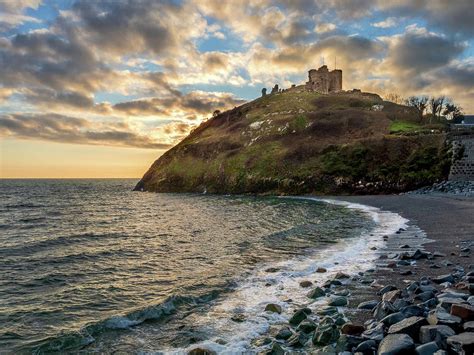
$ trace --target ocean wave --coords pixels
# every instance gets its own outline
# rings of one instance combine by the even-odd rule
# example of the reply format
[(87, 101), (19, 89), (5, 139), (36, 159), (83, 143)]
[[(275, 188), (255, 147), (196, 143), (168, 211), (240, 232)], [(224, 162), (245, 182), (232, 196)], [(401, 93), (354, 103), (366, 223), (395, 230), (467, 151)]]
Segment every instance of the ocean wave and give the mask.
[(31, 255), (31, 253), (37, 253), (45, 250), (49, 250), (53, 247), (59, 247), (70, 246), (78, 244), (82, 245), (88, 241), (104, 243), (105, 239), (114, 238), (125, 238), (129, 235), (114, 233), (105, 233), (101, 234), (97, 233), (83, 233), (79, 234), (58, 236), (53, 238), (49, 237), (48, 239), (28, 243), (22, 245), (3, 248), (0, 248), (0, 255), (16, 256)]
[(163, 302), (156, 305), (151, 305), (128, 313), (124, 315), (116, 315), (95, 323), (91, 323), (86, 325), (79, 330), (63, 333), (57, 336), (44, 339), (23, 346), (17, 351), (39, 355), (55, 352), (66, 352), (81, 349), (95, 341), (96, 337), (103, 333), (108, 331), (128, 329), (143, 323), (153, 321), (159, 321), (174, 314), (183, 306), (190, 307), (195, 307), (201, 304), (208, 303), (216, 298), (219, 294), (216, 290), (205, 295), (199, 296), (194, 296), (176, 295), (166, 298)]
[[(324, 252), (317, 250), (302, 256), (293, 257), (285, 261), (264, 264), (237, 287), (235, 291), (211, 309), (206, 316), (194, 319), (195, 326), (210, 329), (208, 340), (180, 349), (174, 348), (156, 349), (169, 354), (180, 354), (185, 353), (195, 348), (206, 348), (224, 354), (242, 353), (263, 351), (266, 349), (253, 347), (252, 341), (268, 331), (272, 325), (288, 322), (296, 306), (308, 303), (305, 290), (301, 289), (299, 282), (310, 279), (319, 285), (332, 278), (338, 272), (342, 272), (352, 275), (373, 268), (378, 255), (372, 248), (380, 249), (386, 243), (381, 236), (393, 234), (401, 228), (406, 227), (408, 220), (395, 213), (384, 211), (374, 207), (337, 200), (310, 198), (304, 198), (310, 200), (343, 206), (349, 209), (360, 211), (369, 216), (376, 224), (373, 229), (356, 238), (341, 238), (338, 243), (324, 248)], [(282, 314), (269, 314), (264, 310), (267, 303), (275, 303), (281, 306)], [(239, 323), (233, 322), (231, 318), (232, 313), (240, 313), (245, 315), (245, 320)], [(327, 269), (327, 273), (316, 273), (317, 267), (323, 267)], [(310, 307), (320, 307), (324, 301), (316, 301)], [(275, 272), (266, 272), (272, 268)], [(219, 343), (213, 340), (219, 338)]]

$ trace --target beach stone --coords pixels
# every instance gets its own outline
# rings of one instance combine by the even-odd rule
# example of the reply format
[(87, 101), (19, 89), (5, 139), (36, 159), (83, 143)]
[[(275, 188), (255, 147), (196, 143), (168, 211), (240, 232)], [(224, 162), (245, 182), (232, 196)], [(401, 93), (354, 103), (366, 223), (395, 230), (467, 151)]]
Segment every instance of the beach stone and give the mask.
[(457, 298), (445, 297), (443, 298), (438, 298), (439, 306), (447, 310), (448, 311), (451, 309), (452, 305), (456, 304), (460, 304), (465, 302), (465, 300), (461, 298)]
[(290, 328), (286, 327), (280, 329), (278, 333), (275, 335), (275, 339), (284, 340), (286, 340), (290, 338), (293, 334), (293, 333)]
[(436, 342), (430, 342), (419, 346), (415, 349), (417, 354), (420, 355), (431, 355), (437, 351), (439, 350), (439, 348)]
[(295, 326), (299, 325), (301, 322), (307, 318), (307, 315), (311, 313), (311, 310), (307, 309), (306, 307), (295, 312), (291, 318), (290, 317), (289, 323)]
[(284, 355), (285, 353), (285, 351), (279, 343), (275, 342), (274, 342), (272, 346), (272, 347), (268, 353), (270, 355)]
[(350, 354), (353, 354), (350, 352), (362, 342), (365, 340), (359, 336), (341, 334), (338, 340), (337, 339), (336, 347), (338, 350), (342, 350), (349, 351)]
[(465, 323), (464, 323), (463, 327), (464, 331), (469, 332), (474, 332), (474, 321), (470, 321)]
[(463, 321), (473, 321), (474, 319), (474, 306), (467, 304), (452, 304), (450, 314), (454, 316), (460, 317)]
[(388, 334), (380, 343), (378, 349), (378, 355), (403, 355), (412, 353), (415, 348), (414, 340), (409, 336), (405, 334)]
[(400, 260), (396, 262), (397, 266), (409, 266), (412, 264), (408, 261), (404, 260)]
[(332, 293), (337, 296), (342, 296), (346, 297), (349, 296), (350, 293), (349, 290), (345, 289), (346, 290), (342, 290), (338, 291)]
[(417, 281), (413, 282), (405, 289), (409, 292), (414, 292), (422, 285)]
[(399, 312), (396, 312), (385, 317), (379, 322), (383, 323), (386, 326), (390, 326), (399, 322), (405, 319), (406, 317), (403, 313)]
[(445, 310), (442, 308), (438, 308), (434, 310), (433, 310), (428, 313), (427, 319), (430, 325), (446, 325), (451, 327), (454, 329), (458, 329), (458, 328), (462, 321), (460, 317), (454, 316), (450, 314)]
[(244, 314), (234, 314), (233, 316), (232, 314), (231, 320), (238, 323), (243, 322), (244, 322), (246, 318)]
[(265, 308), (265, 311), (275, 313), (281, 314), (282, 310), (281, 306), (277, 304), (271, 303), (269, 304), (267, 304)]
[(448, 289), (450, 290), (446, 290), (438, 295), (438, 298), (442, 299), (443, 298), (460, 298), (464, 300), (467, 300), (469, 296), (469, 294), (461, 292), (456, 291), (458, 290), (454, 290)]
[(451, 274), (446, 274), (448, 275), (443, 275), (433, 278), (432, 281), (438, 284), (442, 284), (446, 282), (453, 283), (454, 283), (455, 279), (454, 278)]
[(396, 299), (400, 298), (401, 292), (400, 290), (392, 290), (394, 291), (385, 292), (387, 293), (383, 294), (382, 300), (385, 301), (393, 303)]
[(321, 288), (320, 287), (316, 287), (307, 294), (307, 297), (314, 299), (325, 296), (326, 295), (325, 291)]
[(428, 291), (420, 293), (415, 296), (415, 300), (419, 300), (423, 302), (425, 302), (431, 299), (435, 298), (435, 294), (434, 293), (430, 291)]
[(355, 349), (356, 354), (358, 352), (365, 354), (373, 354), (375, 349), (377, 348), (377, 342), (373, 340), (367, 340), (360, 343)]
[(298, 333), (296, 333), (291, 336), (291, 337), (287, 339), (287, 344), (290, 346), (299, 348), (305, 346), (309, 338), (310, 337), (306, 334), (302, 332)]
[(410, 303), (403, 299), (398, 299), (394, 301), (392, 305), (397, 310), (399, 310), (410, 305)]
[(435, 341), (441, 349), (446, 349), (447, 345), (447, 338), (451, 336), (456, 334), (454, 330), (448, 326), (444, 325), (428, 325), (420, 327), (419, 339), (422, 344), (427, 343)]
[(443, 350), (439, 350), (434, 353), (432, 354), (435, 355), (447, 355), (449, 354), (445, 351)]
[(389, 285), (385, 286), (377, 292), (378, 293), (376, 294), (381, 296), (388, 292), (395, 290), (397, 290), (398, 289), (394, 286), (392, 285)]
[(302, 281), (299, 283), (300, 287), (307, 288), (312, 286), (313, 284), (312, 282), (308, 280), (303, 280), (305, 281)]
[(375, 328), (368, 329), (362, 333), (362, 337), (366, 339), (370, 339), (378, 342), (382, 340), (384, 337), (384, 328), (383, 324), (379, 324), (374, 327)]
[(302, 332), (305, 333), (310, 333), (313, 331), (317, 328), (317, 324), (313, 321), (309, 319), (305, 319), (305, 320), (301, 322), (297, 328), (297, 330)]
[(437, 300), (435, 296), (434, 298), (432, 298), (422, 303), (422, 305), (430, 309), (434, 308), (437, 304)]
[(436, 288), (436, 287), (429, 285), (419, 285), (415, 290), (415, 294), (419, 294), (425, 292), (439, 293), (438, 292), (438, 291)]
[(265, 272), (270, 273), (274, 273), (279, 271), (281, 269), (272, 267), (271, 268), (267, 268), (265, 271)]
[(361, 303), (356, 307), (359, 309), (368, 310), (372, 310), (378, 305), (379, 301), (375, 300), (370, 300), (372, 301), (366, 301)]
[(214, 355), (218, 354), (216, 352), (209, 349), (201, 348), (194, 348), (188, 352), (188, 355)]
[(428, 323), (424, 317), (417, 317), (413, 317), (407, 318), (399, 322), (392, 325), (388, 330), (388, 334), (406, 334), (415, 340), (418, 339), (418, 335), (421, 327)]
[(335, 276), (334, 279), (345, 279), (350, 278), (350, 276), (342, 272), (338, 272)]
[(458, 354), (465, 355), (474, 354), (474, 332), (465, 332), (460, 334), (454, 335), (447, 339), (448, 349)]
[(425, 314), (425, 310), (421, 307), (416, 305), (410, 305), (400, 309), (400, 313), (401, 312), (407, 317), (419, 316), (423, 316)]
[(373, 312), (374, 318), (378, 321), (384, 318), (388, 315), (396, 312), (396, 310), (391, 303), (383, 301), (376, 306), (376, 307)]
[(338, 313), (338, 311), (336, 307), (335, 307), (327, 306), (329, 307), (325, 307), (317, 311), (317, 314), (321, 316), (334, 315)]
[(338, 339), (340, 335), (339, 331), (336, 326), (329, 325), (325, 325), (323, 326), (319, 326), (315, 331), (313, 338), (313, 344), (320, 346), (324, 346), (333, 343), (338, 340)]
[(470, 296), (467, 300), (468, 303), (472, 305), (474, 305), (474, 296)]
[(345, 323), (341, 328), (341, 333), (347, 335), (357, 335), (357, 336), (363, 333), (365, 330), (364, 326), (363, 326), (359, 324)]
[(329, 306), (339, 307), (342, 306), (346, 306), (348, 303), (348, 301), (346, 297), (342, 296), (334, 296), (336, 297), (331, 297), (328, 303)]
[(322, 267), (318, 267), (316, 270), (317, 273), (323, 273), (327, 272), (327, 269)]
[(340, 286), (342, 285), (341, 281), (333, 279), (334, 280), (329, 280), (324, 283), (322, 287), (329, 288), (332, 286)]
[(405, 270), (405, 271), (400, 272), (400, 275), (405, 276), (414, 274), (413, 273), (413, 271), (409, 270)]

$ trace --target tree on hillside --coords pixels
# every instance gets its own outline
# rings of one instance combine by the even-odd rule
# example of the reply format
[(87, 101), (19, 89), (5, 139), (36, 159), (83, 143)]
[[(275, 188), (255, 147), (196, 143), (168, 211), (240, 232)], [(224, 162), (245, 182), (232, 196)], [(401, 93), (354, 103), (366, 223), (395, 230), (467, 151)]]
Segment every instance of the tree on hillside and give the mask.
[(215, 110), (212, 115), (214, 117), (218, 116), (221, 112), (220, 110)]
[(445, 96), (441, 96), (436, 98), (435, 97), (431, 97), (429, 101), (431, 112), (430, 123), (432, 118), (436, 118), (436, 117), (440, 118), (443, 107), (444, 102), (445, 100)]
[(428, 103), (428, 97), (426, 96), (410, 96), (406, 101), (406, 105), (414, 108), (417, 110), (419, 117), (420, 120), (422, 120), (424, 116), (424, 113), (427, 107)]
[(455, 123), (460, 123), (464, 117), (463, 111), (461, 107), (453, 102), (448, 101), (445, 106), (445, 108), (443, 112), (443, 116), (444, 114), (448, 120), (452, 120), (454, 124)]

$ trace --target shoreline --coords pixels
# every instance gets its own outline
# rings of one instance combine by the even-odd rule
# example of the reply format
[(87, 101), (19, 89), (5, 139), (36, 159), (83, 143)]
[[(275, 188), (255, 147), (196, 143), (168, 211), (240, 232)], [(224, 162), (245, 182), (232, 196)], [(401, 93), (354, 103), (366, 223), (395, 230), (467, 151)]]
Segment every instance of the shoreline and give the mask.
[[(474, 197), (435, 194), (417, 195), (406, 194), (401, 195), (351, 196), (330, 196), (320, 200), (360, 204), (395, 213), (408, 220), (406, 229), (402, 228), (393, 235), (384, 236), (385, 246), (378, 251), (379, 257), (375, 269), (361, 273), (359, 278), (352, 277), (349, 282), (325, 288), (326, 296), (337, 297), (348, 292), (348, 304), (341, 313), (350, 320), (345, 324), (338, 324), (332, 320), (321, 326), (329, 317), (318, 317), (309, 350), (306, 338), (293, 339), (298, 333), (298, 327), (288, 340), (304, 351), (320, 351), (332, 353), (344, 351), (365, 353), (416, 354), (431, 354), (439, 350), (441, 354), (453, 353), (470, 354), (473, 350), (474, 334), (472, 325), (474, 310), (473, 285), (474, 267), (471, 250), (474, 245)], [(268, 353), (277, 354), (288, 350), (276, 342)], [(441, 326), (451, 325), (448, 334), (443, 334)], [(371, 301), (373, 305), (363, 310), (360, 305)], [(313, 343), (319, 346), (315, 350)]]
[[(379, 248), (371, 247), (377, 255), (374, 269), (362, 268), (358, 275), (339, 272), (322, 285), (315, 283), (305, 290), (316, 290), (322, 294), (315, 299), (308, 296), (307, 304), (299, 304), (286, 325), (272, 325), (266, 335), (256, 339), (262, 353), (281, 354), (287, 352), (333, 354), (341, 352), (368, 354), (377, 353), (404, 354), (427, 353), (448, 350), (452, 353), (467, 354), (473, 349), (474, 331), (467, 321), (472, 321), (473, 297), (469, 298), (474, 291), (472, 284), (474, 275), (470, 247), (474, 247), (474, 227), (471, 220), (474, 215), (474, 198), (446, 195), (431, 195), (395, 195), (318, 197), (308, 196), (301, 197), (346, 206), (373, 207), (383, 213), (391, 212), (405, 219), (407, 225), (392, 234), (382, 236), (384, 243)], [(451, 338), (437, 334), (439, 324), (446, 325), (446, 321), (435, 318), (442, 310), (444, 315), (458, 319), (452, 330)], [(457, 296), (456, 304), (467, 314), (462, 320), (450, 314), (451, 303), (446, 308), (446, 300)], [(213, 350), (197, 345), (187, 348), (189, 354), (214, 354)], [(432, 340), (428, 335), (421, 339), (419, 332), (427, 332), (427, 328), (436, 335)], [(373, 306), (360, 308), (364, 302), (372, 302)], [(392, 328), (393, 324), (402, 330), (395, 332)], [(419, 289), (430, 289), (426, 295)], [(451, 282), (443, 285), (443, 277)], [(273, 303), (268, 303), (280, 313)], [(386, 317), (393, 320), (387, 323)]]

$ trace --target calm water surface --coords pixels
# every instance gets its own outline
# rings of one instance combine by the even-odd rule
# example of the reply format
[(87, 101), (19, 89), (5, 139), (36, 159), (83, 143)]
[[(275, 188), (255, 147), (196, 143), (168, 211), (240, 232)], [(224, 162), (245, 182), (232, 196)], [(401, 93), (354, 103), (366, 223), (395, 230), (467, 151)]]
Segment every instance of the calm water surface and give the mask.
[[(342, 240), (358, 237), (374, 227), (374, 222), (366, 214), (340, 206), (311, 201), (268, 197), (159, 194), (131, 192), (136, 180), (0, 180), (0, 344), (3, 351), (14, 353), (46, 353), (68, 351), (100, 352), (111, 353), (115, 351), (138, 352), (178, 351), (194, 343), (225, 337), (225, 331), (207, 324), (210, 314), (218, 313), (215, 319), (230, 319), (240, 309), (233, 300), (243, 296), (240, 286), (272, 264), (293, 260), (331, 248)], [(261, 322), (254, 320), (255, 334), (265, 331)]]

